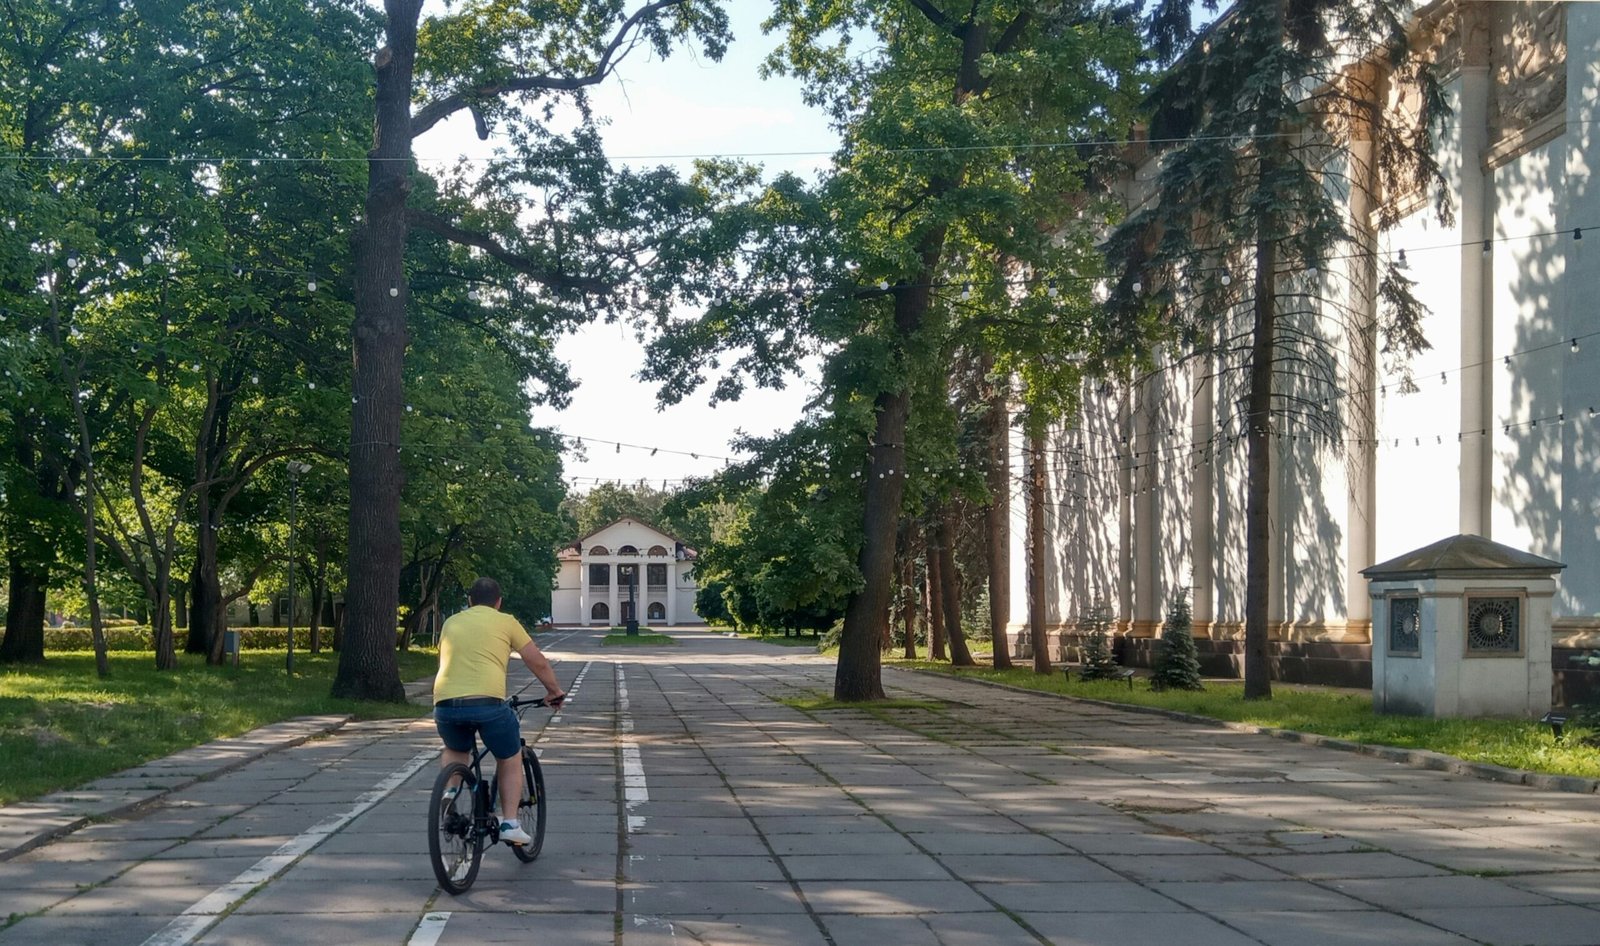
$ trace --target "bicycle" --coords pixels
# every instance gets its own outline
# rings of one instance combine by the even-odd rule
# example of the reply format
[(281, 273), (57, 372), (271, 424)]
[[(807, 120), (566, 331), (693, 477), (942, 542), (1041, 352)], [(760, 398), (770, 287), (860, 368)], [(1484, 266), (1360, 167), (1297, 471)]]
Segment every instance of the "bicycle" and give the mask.
[[(482, 776), (481, 764), (489, 749), (478, 743), (469, 764), (453, 763), (438, 774), (430, 796), (428, 819), (429, 853), (436, 878), (444, 891), (457, 896), (470, 888), (478, 872), (486, 843), (499, 844), (498, 778)], [(517, 808), (519, 825), (533, 838), (532, 844), (511, 846), (516, 857), (525, 863), (534, 861), (540, 854), (546, 826), (547, 809), (544, 780), (538, 757), (524, 738), (521, 743), (524, 788)], [(528, 699), (514, 697), (507, 702), (514, 711), (549, 705), (544, 698)]]

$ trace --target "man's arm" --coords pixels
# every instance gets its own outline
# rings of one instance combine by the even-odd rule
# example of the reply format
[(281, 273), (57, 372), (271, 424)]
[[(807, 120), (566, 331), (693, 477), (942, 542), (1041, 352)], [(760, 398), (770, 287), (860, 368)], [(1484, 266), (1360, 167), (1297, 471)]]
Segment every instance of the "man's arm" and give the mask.
[(534, 641), (531, 640), (517, 652), (524, 663), (547, 690), (546, 701), (552, 705), (561, 701), (565, 695), (556, 678), (551, 664)]

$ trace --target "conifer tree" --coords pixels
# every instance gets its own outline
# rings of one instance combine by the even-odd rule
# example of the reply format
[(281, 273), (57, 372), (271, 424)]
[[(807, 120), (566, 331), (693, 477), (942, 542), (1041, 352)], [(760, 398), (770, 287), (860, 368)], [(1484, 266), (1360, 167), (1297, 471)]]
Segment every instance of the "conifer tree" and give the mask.
[(1080, 676), (1083, 681), (1113, 678), (1121, 669), (1112, 653), (1109, 636), (1112, 621), (1110, 609), (1104, 601), (1096, 601), (1081, 621), (1080, 628), (1086, 632)]
[(1162, 635), (1157, 645), (1151, 684), (1154, 689), (1201, 690), (1200, 667), (1197, 650), (1191, 633), (1192, 621), (1188, 590), (1181, 589), (1170, 605)]
[[(1280, 439), (1291, 434), (1329, 452), (1344, 449), (1347, 426), (1371, 417), (1367, 378), (1381, 331), (1384, 353), (1401, 359), (1428, 346), (1419, 327), (1425, 312), (1404, 273), (1404, 254), (1379, 253), (1376, 233), (1397, 223), (1406, 205), (1396, 196), (1418, 194), (1430, 200), (1442, 224), (1453, 220), (1432, 132), (1450, 111), (1425, 55), (1414, 49), (1407, 31), (1415, 6), (1407, 0), (1237, 0), (1200, 34), (1191, 28), (1191, 0), (1160, 0), (1148, 22), (1157, 55), (1172, 64), (1152, 88), (1149, 135), (1160, 151), (1152, 199), (1132, 213), (1106, 242), (1113, 278), (1106, 309), (1112, 320), (1101, 335), (1108, 354), (1139, 356), (1155, 338), (1180, 356), (1207, 359), (1233, 410), (1221, 423), (1224, 444), (1242, 447), (1245, 461), (1244, 681), (1246, 699), (1271, 698), (1268, 652), (1270, 548), (1269, 498)], [(1329, 325), (1339, 326), (1344, 337), (1328, 337)]]

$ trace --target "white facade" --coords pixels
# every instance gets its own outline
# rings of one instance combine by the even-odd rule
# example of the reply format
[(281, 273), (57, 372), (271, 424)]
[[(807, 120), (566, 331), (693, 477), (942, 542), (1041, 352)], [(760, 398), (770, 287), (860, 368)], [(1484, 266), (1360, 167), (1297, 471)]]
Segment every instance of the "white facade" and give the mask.
[[(1418, 40), (1435, 53), (1455, 113), (1440, 140), (1440, 157), (1456, 204), (1456, 224), (1442, 228), (1424, 201), (1413, 199), (1399, 228), (1373, 234), (1374, 201), (1364, 192), (1349, 195), (1351, 229), (1373, 235), (1379, 254), (1406, 253), (1418, 296), (1430, 309), (1424, 332), (1432, 347), (1404, 366), (1373, 356), (1373, 339), (1353, 333), (1329, 335), (1347, 401), (1342, 443), (1330, 448), (1286, 424), (1277, 430), (1272, 509), (1271, 635), (1287, 659), (1331, 659), (1371, 642), (1371, 607), (1362, 568), (1449, 535), (1476, 534), (1568, 565), (1553, 599), (1555, 647), (1600, 647), (1600, 243), (1600, 186), (1589, 184), (1600, 157), (1600, 3), (1438, 1), (1423, 8)], [(1104, 600), (1134, 637), (1152, 637), (1177, 589), (1191, 588), (1197, 637), (1230, 642), (1243, 636), (1245, 441), (1238, 440), (1237, 384), (1199, 364), (1163, 369), (1130, 389), (1088, 393), (1082, 415), (1054, 432), (1047, 458), (1046, 627), (1069, 628), (1094, 600)], [(1317, 292), (1372, 320), (1374, 267), (1369, 258), (1340, 261), (1340, 270), (1322, 274)], [(1012, 529), (1012, 628), (1026, 627), (1026, 530)], [(1026, 490), (1013, 490), (1014, 522), (1025, 522)], [(1022, 482), (1025, 460), (1017, 455), (1012, 473)], [(1418, 389), (1408, 393), (1401, 373), (1408, 370)], [(1347, 143), (1356, 158), (1371, 144)]]
[(704, 624), (695, 610), (696, 585), (692, 575), (695, 552), (671, 536), (635, 519), (620, 519), (560, 551), (557, 581), (552, 596), (552, 621), (558, 625), (620, 625), (628, 621), (630, 607), (637, 607), (640, 624), (667, 626)]

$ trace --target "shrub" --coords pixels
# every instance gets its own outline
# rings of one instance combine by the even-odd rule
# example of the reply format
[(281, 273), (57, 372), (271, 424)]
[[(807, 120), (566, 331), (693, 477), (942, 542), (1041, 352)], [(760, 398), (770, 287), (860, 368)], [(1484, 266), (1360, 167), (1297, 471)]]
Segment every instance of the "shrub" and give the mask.
[[(94, 649), (91, 627), (73, 627), (45, 628), (44, 633), (44, 646), (47, 651), (85, 651)], [(146, 651), (152, 649), (151, 630), (148, 626), (123, 626), (106, 626), (105, 631), (108, 651)]]
[(1169, 607), (1164, 629), (1156, 648), (1151, 684), (1154, 689), (1202, 690), (1198, 653), (1191, 632), (1192, 618), (1187, 589), (1182, 589)]
[(1112, 679), (1120, 670), (1111, 649), (1109, 634), (1112, 622), (1110, 609), (1105, 602), (1099, 601), (1092, 606), (1080, 623), (1080, 629), (1087, 632), (1083, 645), (1082, 665), (1079, 676), (1083, 680)]

